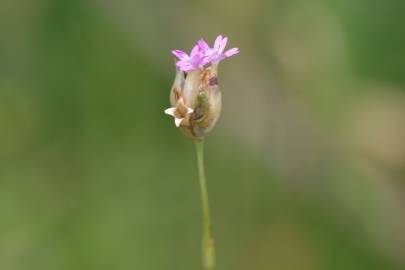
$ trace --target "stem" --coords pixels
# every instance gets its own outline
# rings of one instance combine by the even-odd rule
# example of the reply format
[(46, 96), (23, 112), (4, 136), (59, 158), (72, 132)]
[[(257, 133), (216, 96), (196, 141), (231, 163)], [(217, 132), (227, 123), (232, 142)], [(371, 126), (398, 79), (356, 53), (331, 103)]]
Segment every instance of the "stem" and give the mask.
[(205, 175), (204, 162), (204, 145), (203, 141), (201, 142), (196, 142), (196, 149), (198, 170), (200, 187), (201, 192), (202, 214), (203, 212), (202, 219), (203, 230), (202, 247), (202, 257), (204, 266), (206, 270), (213, 270), (215, 265), (214, 242), (211, 231), (211, 226), (207, 186)]

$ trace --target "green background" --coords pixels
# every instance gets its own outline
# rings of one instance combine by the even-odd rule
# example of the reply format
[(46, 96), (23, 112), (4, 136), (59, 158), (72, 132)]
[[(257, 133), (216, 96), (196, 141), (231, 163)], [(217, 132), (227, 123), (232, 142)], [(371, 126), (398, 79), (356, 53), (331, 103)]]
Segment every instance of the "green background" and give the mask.
[(240, 47), (241, 54), (221, 63), (219, 81), (223, 94), (223, 113), (216, 127), (206, 140), (206, 165), (217, 255), (217, 270), (291, 270), (372, 270), (405, 269), (405, 48), (405, 2), (401, 0), (325, 0), (250, 0), (201, 1), (103, 0), (1, 0), (0, 5), (0, 270), (109, 270), (146, 269), (179, 270), (202, 269), (200, 259), (201, 215), (194, 145), (176, 130), (172, 119), (162, 112), (169, 107), (168, 97), (174, 73), (172, 49), (189, 50), (198, 38), (203, 37), (211, 44), (219, 33), (229, 36), (229, 47)]

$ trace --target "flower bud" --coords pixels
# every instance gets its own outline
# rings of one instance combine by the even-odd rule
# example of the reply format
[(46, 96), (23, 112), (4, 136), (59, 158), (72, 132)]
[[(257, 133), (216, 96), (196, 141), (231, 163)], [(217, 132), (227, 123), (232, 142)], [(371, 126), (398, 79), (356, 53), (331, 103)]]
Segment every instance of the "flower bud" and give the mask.
[(233, 48), (223, 53), (227, 41), (227, 37), (218, 36), (212, 49), (204, 40), (200, 39), (194, 47), (189, 55), (182, 51), (176, 50), (171, 52), (180, 60), (176, 62), (177, 70), (175, 78), (170, 94), (170, 102), (172, 107), (166, 110), (165, 113), (174, 117), (175, 125), (188, 137), (196, 141), (201, 141), (212, 129), (215, 125), (220, 115), (222, 103), (220, 90), (218, 86), (218, 64), (220, 61), (238, 53), (239, 49)]
[(217, 84), (217, 72), (213, 67), (209, 67), (202, 70), (198, 69), (190, 72), (186, 74), (182, 71), (178, 69), (170, 95), (170, 99), (172, 108), (166, 110), (166, 113), (171, 115), (175, 118), (176, 126), (179, 127), (180, 131), (188, 137), (197, 141), (202, 140), (207, 133), (212, 129), (220, 116), (221, 108), (221, 93)]

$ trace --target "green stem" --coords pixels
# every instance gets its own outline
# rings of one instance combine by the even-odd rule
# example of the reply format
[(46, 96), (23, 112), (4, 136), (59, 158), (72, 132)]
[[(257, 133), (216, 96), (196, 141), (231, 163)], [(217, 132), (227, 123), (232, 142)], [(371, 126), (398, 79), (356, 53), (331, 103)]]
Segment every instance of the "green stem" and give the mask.
[(206, 270), (210, 270), (214, 269), (215, 262), (214, 247), (214, 243), (211, 231), (211, 226), (207, 186), (205, 175), (204, 162), (204, 145), (203, 141), (201, 142), (197, 142), (196, 145), (197, 160), (199, 179), (201, 194), (201, 198), (203, 217), (202, 215), (203, 223), (202, 255), (202, 257), (204, 266)]

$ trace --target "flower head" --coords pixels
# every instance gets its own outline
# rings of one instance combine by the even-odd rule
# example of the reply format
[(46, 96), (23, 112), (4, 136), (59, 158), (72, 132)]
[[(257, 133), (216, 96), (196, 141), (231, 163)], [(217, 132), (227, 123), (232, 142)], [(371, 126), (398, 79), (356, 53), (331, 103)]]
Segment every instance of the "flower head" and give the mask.
[(214, 47), (210, 49), (210, 47), (205, 40), (201, 38), (193, 48), (189, 56), (185, 51), (179, 50), (173, 50), (172, 54), (178, 58), (176, 65), (181, 71), (189, 72), (190, 71), (199, 69), (203, 69), (205, 65), (212, 64), (217, 64), (223, 60), (239, 53), (239, 48), (234, 48), (230, 49), (224, 52), (224, 50), (228, 40), (228, 38), (221, 35), (219, 35), (216, 39), (214, 43)]
[(174, 117), (175, 125), (187, 136), (197, 141), (202, 140), (207, 133), (214, 127), (220, 115), (222, 101), (217, 77), (218, 63), (224, 59), (239, 53), (239, 48), (233, 48), (224, 52), (225, 47), (227, 43), (228, 38), (220, 35), (216, 39), (212, 49), (205, 40), (201, 38), (195, 45), (191, 51), (190, 55), (180, 50), (173, 50), (172, 52), (178, 59), (176, 63), (177, 71), (170, 95), (171, 108), (165, 110), (165, 113)]
[(228, 40), (228, 38), (221, 35), (219, 35), (216, 39), (214, 43), (214, 48), (208, 50), (206, 53), (209, 57), (211, 63), (213, 64), (217, 64), (221, 61), (239, 53), (239, 48), (234, 48), (230, 49), (225, 52), (224, 51), (226, 45)]
[(201, 68), (210, 61), (207, 55), (205, 50), (202, 50), (200, 46), (196, 44), (189, 55), (183, 51), (179, 50), (173, 50), (172, 53), (174, 55), (180, 60), (176, 62), (176, 65), (180, 70), (188, 72), (188, 71), (195, 70)]

